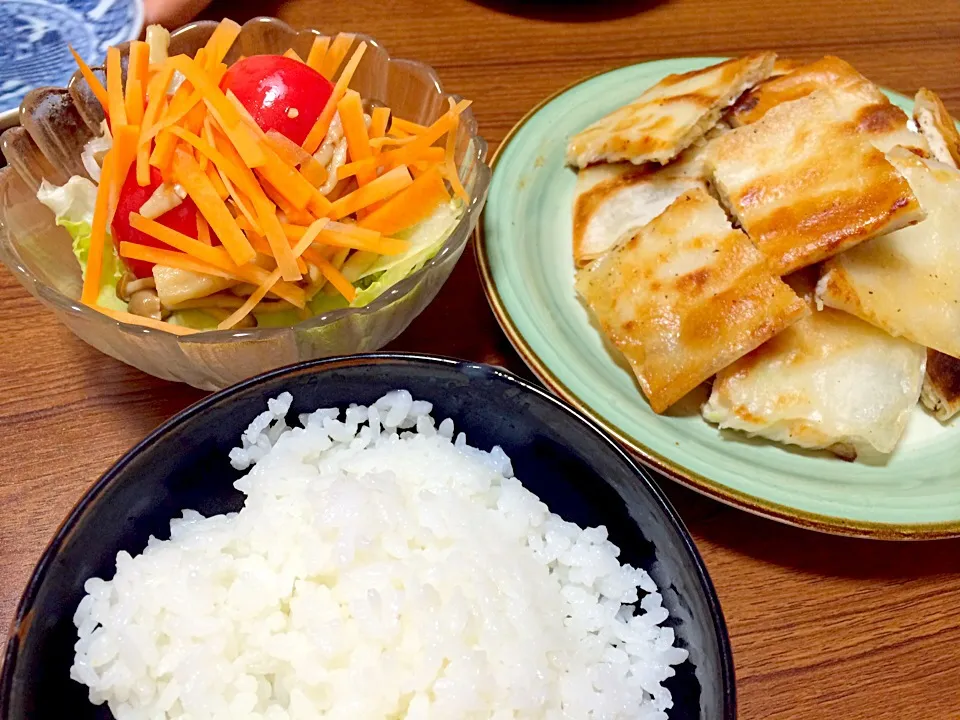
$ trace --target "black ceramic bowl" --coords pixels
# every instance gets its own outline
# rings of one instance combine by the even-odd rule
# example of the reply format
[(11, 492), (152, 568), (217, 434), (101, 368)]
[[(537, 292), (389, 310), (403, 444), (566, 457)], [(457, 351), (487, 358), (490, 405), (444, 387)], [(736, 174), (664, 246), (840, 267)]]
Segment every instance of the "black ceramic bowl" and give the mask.
[(89, 576), (112, 577), (117, 551), (141, 552), (149, 535), (169, 537), (169, 520), (187, 507), (207, 515), (238, 510), (244, 497), (231, 486), (240, 474), (229, 465), (227, 454), (251, 419), (263, 410), (267, 399), (287, 390), (294, 395), (293, 413), (355, 402), (368, 405), (390, 389), (406, 388), (416, 397), (433, 402), (435, 417), (451, 417), (473, 445), (486, 449), (499, 444), (511, 458), (517, 477), (561, 516), (582, 526), (607, 525), (611, 541), (622, 549), (621, 560), (648, 570), (660, 588), (679, 642), (691, 655), (667, 683), (675, 700), (670, 719), (734, 720), (736, 713), (732, 658), (722, 614), (711, 582), (690, 537), (670, 505), (645, 472), (592, 423), (544, 391), (494, 367), (422, 356), (370, 355), (305, 363), (271, 372), (214, 394), (177, 415), (134, 448), (98, 481), (70, 514), (40, 561), (20, 603), (8, 645), (0, 688), (0, 718), (6, 720), (107, 719), (110, 712), (87, 703), (86, 688), (68, 678), (76, 636), (72, 617)]

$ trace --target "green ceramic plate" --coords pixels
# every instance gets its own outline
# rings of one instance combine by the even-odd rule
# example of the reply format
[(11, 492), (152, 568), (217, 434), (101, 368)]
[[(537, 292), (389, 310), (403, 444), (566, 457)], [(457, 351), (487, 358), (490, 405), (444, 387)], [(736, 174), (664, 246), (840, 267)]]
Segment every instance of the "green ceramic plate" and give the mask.
[[(509, 338), (531, 368), (551, 389), (592, 417), (637, 453), (644, 462), (690, 487), (741, 508), (790, 523), (834, 533), (896, 539), (960, 536), (960, 422), (944, 427), (918, 406), (898, 449), (888, 458), (869, 458), (849, 464), (826, 453), (809, 452), (718, 430), (698, 416), (705, 394), (691, 396), (665, 416), (653, 414), (629, 370), (607, 348), (576, 297), (573, 284), (571, 210), (575, 173), (564, 165), (566, 138), (623, 104), (666, 75), (705, 67), (721, 58), (683, 58), (639, 64), (590, 78), (543, 103), (513, 129), (494, 161), (495, 173), (477, 240), (478, 258), (489, 300)], [(895, 103), (909, 110), (910, 100), (890, 94)]]

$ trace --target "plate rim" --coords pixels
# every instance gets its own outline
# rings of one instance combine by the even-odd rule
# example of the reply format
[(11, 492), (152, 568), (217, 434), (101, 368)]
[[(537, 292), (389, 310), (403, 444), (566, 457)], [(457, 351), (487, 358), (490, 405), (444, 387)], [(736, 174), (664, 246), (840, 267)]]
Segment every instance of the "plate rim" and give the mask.
[[(506, 307), (495, 284), (488, 254), (484, 222), (492, 205), (488, 201), (474, 232), (474, 253), (487, 301), (502, 331), (526, 365), (549, 390), (574, 407), (611, 435), (645, 466), (696, 492), (738, 509), (785, 524), (834, 535), (881, 540), (937, 540), (960, 536), (960, 520), (931, 523), (890, 523), (858, 520), (808, 511), (771, 501), (736, 489), (692, 471), (664, 457), (643, 443), (629, 436), (620, 428), (582, 400), (559, 379), (524, 338)], [(667, 60), (726, 60), (713, 56), (663, 57), (616, 66), (583, 77), (557, 90), (541, 100), (523, 115), (504, 136), (489, 161), (489, 165), (494, 174), (502, 156), (520, 130), (548, 104), (577, 87), (602, 76), (625, 69)]]
[[(126, 34), (124, 39), (115, 44), (136, 40), (144, 32), (146, 17), (145, 0), (126, 0), (134, 7), (134, 21), (131, 25), (131, 32)], [(33, 86), (23, 94), (16, 105), (5, 110), (0, 107), (0, 131), (20, 125), (20, 110), (23, 99), (29, 92), (49, 86), (41, 84)], [(102, 43), (104, 39), (98, 36), (98, 43)], [(62, 4), (52, 0), (50, 4)], [(64, 83), (70, 79), (68, 75)], [(61, 3), (68, 5), (70, 3)]]

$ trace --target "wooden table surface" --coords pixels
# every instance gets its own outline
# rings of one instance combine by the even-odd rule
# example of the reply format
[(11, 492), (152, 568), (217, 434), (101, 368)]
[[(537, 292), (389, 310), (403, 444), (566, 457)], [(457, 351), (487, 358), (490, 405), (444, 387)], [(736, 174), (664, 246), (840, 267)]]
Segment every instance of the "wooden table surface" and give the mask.
[[(621, 0), (564, 3), (499, 0), (292, 0), (280, 3), (215, 1), (204, 17), (276, 15), (296, 26), (361, 30), (375, 36), (395, 55), (418, 58), (436, 67), (446, 87), (472, 99), (483, 132), (494, 148), (513, 124), (540, 99), (585, 75), (624, 64), (672, 56), (737, 54), (766, 47), (803, 60), (836, 53), (877, 82), (912, 95), (921, 84), (939, 90), (953, 113), (960, 114), (960, 2), (956, 0)], [(960, 719), (960, 541), (895, 544), (830, 537), (779, 525), (704, 499), (664, 479), (662, 483), (690, 528), (712, 576), (725, 612), (735, 654), (740, 710), (742, 718), (881, 720)], [(0, 268), (0, 388), (0, 627), (6, 627), (35, 562), (58, 524), (88, 486), (124, 452), (159, 423), (201, 397), (202, 392), (150, 378), (86, 347)], [(485, 301), (472, 254), (468, 251), (438, 298), (389, 349), (431, 352), (500, 364), (530, 376), (501, 333)]]

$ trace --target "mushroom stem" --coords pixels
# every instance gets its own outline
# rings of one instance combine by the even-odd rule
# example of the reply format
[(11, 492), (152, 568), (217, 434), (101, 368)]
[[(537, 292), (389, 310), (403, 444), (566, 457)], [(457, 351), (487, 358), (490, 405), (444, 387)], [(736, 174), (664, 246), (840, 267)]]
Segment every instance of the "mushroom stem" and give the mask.
[(126, 271), (117, 282), (116, 293), (117, 297), (121, 300), (129, 303), (134, 294), (143, 290), (154, 290), (156, 287), (155, 281), (153, 277), (137, 278), (132, 272)]

